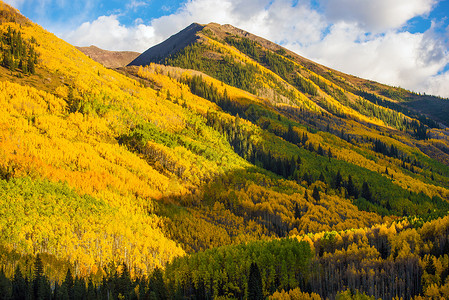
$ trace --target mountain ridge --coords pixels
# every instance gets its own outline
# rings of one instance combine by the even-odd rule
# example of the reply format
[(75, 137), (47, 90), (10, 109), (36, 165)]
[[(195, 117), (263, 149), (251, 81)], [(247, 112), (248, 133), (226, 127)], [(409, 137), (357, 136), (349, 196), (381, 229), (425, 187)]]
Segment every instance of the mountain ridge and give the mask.
[[(189, 39), (180, 45), (178, 45), (169, 39), (157, 45), (152, 47), (146, 51), (146, 55), (142, 55), (130, 64), (137, 65), (146, 65), (153, 62), (166, 64), (167, 58), (174, 56), (178, 52), (189, 45), (200, 44), (208, 37), (226, 43), (226, 39), (232, 39), (233, 36), (249, 40), (256, 43), (269, 50), (295, 62), (307, 69), (312, 70), (315, 74), (328, 79), (338, 85), (345, 84), (345, 88), (358, 96), (365, 97), (371, 97), (373, 102), (382, 103), (388, 107), (394, 107), (397, 111), (398, 107), (409, 114), (413, 114), (416, 119), (419, 114), (424, 120), (426, 116), (439, 122), (444, 126), (448, 128), (449, 120), (449, 100), (438, 97), (428, 96), (423, 96), (398, 88), (393, 87), (357, 77), (352, 75), (348, 75), (314, 62), (270, 41), (228, 24), (222, 25), (215, 23), (204, 25), (194, 23), (180, 32), (183, 34), (175, 34), (178, 41), (184, 38)], [(216, 53), (212, 50), (208, 50), (207, 55), (211, 58), (220, 60), (222, 55)], [(193, 31), (185, 30), (193, 25), (197, 29)], [(160, 52), (161, 49), (166, 49), (166, 52)], [(438, 103), (438, 110), (434, 104), (433, 103)], [(169, 40), (171, 45), (167, 44)]]
[(102, 49), (92, 45), (88, 47), (75, 47), (86, 55), (108, 68), (118, 68), (123, 67), (127, 65), (142, 53), (130, 51), (111, 51)]

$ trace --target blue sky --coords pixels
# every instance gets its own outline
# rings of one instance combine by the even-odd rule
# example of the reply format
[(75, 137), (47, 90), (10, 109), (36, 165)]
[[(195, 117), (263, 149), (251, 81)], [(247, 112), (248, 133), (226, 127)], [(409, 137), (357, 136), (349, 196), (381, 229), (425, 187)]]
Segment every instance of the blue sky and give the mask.
[(190, 0), (186, 1), (126, 0), (5, 0), (33, 21), (74, 45), (84, 46), (95, 45), (108, 50), (132, 50), (141, 52), (167, 38), (193, 22), (203, 23), (216, 22), (222, 24), (230, 24), (279, 43), (301, 55), (335, 69), (361, 77), (417, 91), (449, 97), (449, 0), (232, 0)]

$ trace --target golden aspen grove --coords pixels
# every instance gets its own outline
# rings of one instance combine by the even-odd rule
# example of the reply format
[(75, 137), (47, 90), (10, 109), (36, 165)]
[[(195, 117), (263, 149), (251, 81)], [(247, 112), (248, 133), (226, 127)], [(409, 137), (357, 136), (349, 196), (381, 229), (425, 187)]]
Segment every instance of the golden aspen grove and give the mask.
[(195, 40), (166, 56), (151, 56), (151, 48), (126, 67), (108, 69), (0, 1), (0, 295), (5, 299), (449, 299), (449, 143), (448, 118), (435, 111), (420, 111), (420, 103), (436, 101), (449, 105), (449, 100), (412, 92), (347, 75), (312, 62), (280, 46), (229, 25), (193, 24)]

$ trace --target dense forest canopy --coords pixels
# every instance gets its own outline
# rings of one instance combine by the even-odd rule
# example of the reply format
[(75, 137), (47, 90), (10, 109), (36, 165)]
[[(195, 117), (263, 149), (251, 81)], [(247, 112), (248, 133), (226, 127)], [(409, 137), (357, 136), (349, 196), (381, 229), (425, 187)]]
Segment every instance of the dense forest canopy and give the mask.
[(158, 57), (143, 66), (131, 66), (116, 70), (107, 69), (1, 2), (0, 49), (0, 293), (4, 299), (224, 299), (379, 299), (430, 299), (449, 296), (449, 135), (442, 119), (410, 102), (434, 99), (339, 73), (307, 60), (279, 46), (232, 27), (207, 24), (191, 44), (166, 57)]

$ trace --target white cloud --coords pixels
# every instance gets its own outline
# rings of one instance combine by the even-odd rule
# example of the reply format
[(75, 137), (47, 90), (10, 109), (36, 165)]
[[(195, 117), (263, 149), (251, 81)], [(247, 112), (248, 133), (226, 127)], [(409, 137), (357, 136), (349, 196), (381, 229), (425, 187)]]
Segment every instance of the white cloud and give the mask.
[(164, 38), (166, 38), (184, 28), (194, 22), (205, 24), (212, 22), (223, 24), (230, 24), (253, 33), (275, 41), (291, 40), (295, 40), (301, 43), (308, 43), (320, 41), (321, 34), (327, 25), (321, 15), (310, 8), (308, 2), (303, 3), (293, 6), (292, 1), (288, 0), (277, 0), (273, 1), (263, 0), (226, 0), (222, 1), (208, 0), (192, 0), (185, 3), (176, 13), (153, 20), (151, 24), (157, 34)]
[(428, 79), (426, 89), (426, 93), (434, 95), (441, 95), (449, 98), (449, 84), (448, 86), (449, 78), (449, 72), (445, 72), (445, 73), (431, 77)]
[(147, 6), (149, 4), (145, 1), (132, 0), (131, 2), (127, 3), (126, 8), (126, 9), (131, 10), (136, 10), (141, 7)]
[(417, 16), (428, 14), (437, 2), (437, 0), (374, 0), (320, 0), (326, 15), (330, 21), (336, 22), (341, 21), (357, 23), (360, 27), (369, 32), (382, 32), (386, 30), (402, 27), (407, 21)]
[(406, 32), (389, 32), (362, 42), (356, 41), (363, 38), (364, 33), (352, 26), (342, 23), (332, 26), (329, 34), (321, 42), (297, 49), (306, 56), (323, 64), (344, 72), (386, 83), (399, 86), (418, 91), (426, 88), (426, 80), (443, 68), (449, 61), (439, 50), (435, 50), (435, 57), (426, 57), (435, 46), (427, 40), (425, 34), (413, 34)]
[(117, 15), (112, 15), (110, 16), (102, 16), (92, 22), (85, 22), (77, 29), (64, 35), (64, 38), (78, 46), (86, 46), (95, 45), (101, 48), (112, 50), (128, 50), (141, 51), (145, 49), (150, 45), (154, 44), (160, 41), (155, 34), (153, 27), (142, 24), (138, 24), (132, 27), (128, 27), (121, 25), (117, 18)]
[[(188, 0), (175, 13), (152, 20), (148, 25), (138, 22), (130, 26), (121, 25), (116, 15), (103, 16), (92, 22), (85, 23), (75, 30), (62, 36), (75, 45), (88, 45), (93, 44), (109, 50), (128, 50), (143, 51), (174, 34), (194, 22), (205, 24), (212, 22), (223, 24), (230, 24), (273, 41), (280, 43), (306, 57), (338, 70), (391, 85), (398, 85), (419, 92), (436, 93), (449, 98), (449, 92), (444, 83), (449, 74), (439, 74), (449, 62), (447, 46), (436, 32), (437, 24), (424, 33), (410, 33), (404, 30), (404, 24), (413, 17), (428, 14), (434, 6), (436, 0), (321, 0), (320, 8), (313, 7), (310, 0), (222, 0)], [(449, 27), (447, 31), (449, 38)], [(143, 1), (133, 1), (139, 3)]]

